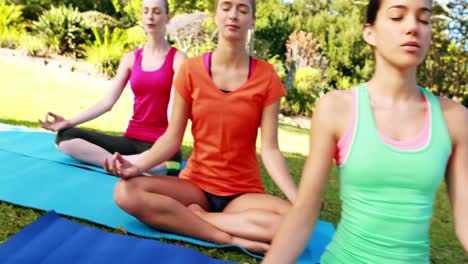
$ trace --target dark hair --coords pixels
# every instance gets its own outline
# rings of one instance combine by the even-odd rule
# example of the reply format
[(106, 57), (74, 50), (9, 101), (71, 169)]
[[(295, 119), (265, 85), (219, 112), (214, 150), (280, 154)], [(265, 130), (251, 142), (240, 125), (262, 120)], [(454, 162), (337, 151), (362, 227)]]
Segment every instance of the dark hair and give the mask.
[[(250, 0), (252, 8), (252, 14), (253, 18), (255, 18), (256, 10), (256, 0)], [(219, 1), (219, 0), (215, 0), (215, 12)]]
[(369, 0), (369, 3), (367, 9), (367, 18), (366, 23), (372, 25), (375, 23), (379, 9), (381, 5), (382, 0)]
[(168, 0), (163, 0), (164, 4), (164, 7), (166, 11), (166, 14), (169, 14), (169, 7)]

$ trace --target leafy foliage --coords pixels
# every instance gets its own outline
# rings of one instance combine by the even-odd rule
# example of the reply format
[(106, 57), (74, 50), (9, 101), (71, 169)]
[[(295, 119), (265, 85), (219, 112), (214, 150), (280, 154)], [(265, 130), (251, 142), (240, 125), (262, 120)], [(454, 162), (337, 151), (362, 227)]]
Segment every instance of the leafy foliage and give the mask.
[(24, 34), (20, 37), (19, 42), (19, 47), (24, 50), (25, 50), (28, 55), (33, 56), (47, 56), (48, 54), (48, 49), (46, 44), (42, 38), (28, 34)]
[(88, 37), (86, 33), (87, 28), (83, 22), (80, 12), (75, 8), (63, 6), (56, 7), (52, 6), (50, 10), (45, 11), (39, 18), (39, 20), (33, 23), (33, 29), (45, 42), (51, 52), (62, 54), (69, 54), (73, 56), (77, 54), (76, 50), (78, 46), (84, 43)]
[(211, 10), (214, 6), (214, 1), (204, 0), (203, 1), (197, 0), (188, 0), (184, 1), (176, 0), (168, 0), (170, 12), (173, 14), (190, 13), (200, 11), (204, 11)]
[(135, 49), (142, 46), (144, 44), (145, 44), (147, 39), (146, 34), (144, 30), (141, 26), (137, 25), (126, 30), (126, 44), (130, 50)]
[(5, 0), (1, 0), (0, 3), (0, 47), (14, 48), (18, 45), (20, 37), (24, 33), (25, 25), (23, 22), (22, 11), (22, 7), (20, 6), (7, 4)]
[[(434, 15), (433, 27), (432, 31), (433, 37), (432, 47), (425, 61), (419, 70), (419, 81), (435, 94), (456, 100), (468, 106), (468, 45), (466, 37), (467, 33), (468, 18), (463, 18), (462, 6), (468, 7), (468, 3), (457, 0), (450, 3), (444, 7), (436, 5), (433, 11)], [(461, 37), (464, 33), (465, 38)]]
[(104, 13), (102, 13), (98, 11), (87, 11), (81, 13), (82, 21), (83, 25), (87, 28), (90, 28), (95, 27), (101, 30), (106, 26), (112, 29), (118, 25), (118, 21), (113, 17)]
[(37, 20), (40, 15), (45, 11), (49, 9), (53, 6), (58, 6), (62, 5), (67, 6), (72, 6), (76, 8), (81, 12), (90, 11), (95, 11), (107, 14), (111, 16), (117, 16), (116, 10), (113, 6), (111, 1), (107, 0), (9, 0), (11, 3), (25, 6), (25, 18), (32, 20)]
[(168, 26), (167, 30), (171, 40), (173, 40), (178, 48), (185, 52), (190, 56), (194, 56), (211, 50), (215, 47), (215, 41), (217, 34), (214, 24), (206, 13), (196, 12), (197, 13), (183, 14), (179, 14), (172, 18)]
[(291, 9), (290, 5), (286, 4), (279, 0), (262, 0), (257, 2), (257, 7), (255, 27), (254, 50), (254, 55), (265, 60), (277, 55), (283, 61), (285, 60), (286, 48), (285, 44), (288, 37), (293, 30), (293, 26), (291, 22)]
[(294, 19), (295, 28), (300, 29), (307, 32), (311, 32), (320, 45), (325, 55), (329, 60), (327, 81), (329, 86), (335, 88), (347, 88), (358, 83), (368, 80), (372, 74), (373, 68), (372, 51), (362, 39), (362, 27), (364, 19), (364, 15), (365, 5), (354, 4), (350, 4), (348, 0), (326, 0), (322, 1), (304, 0), (296, 0), (293, 5), (295, 14)]
[(120, 16), (121, 17), (120, 22), (120, 26), (124, 27), (125, 28), (130, 27), (136, 24), (140, 23), (141, 19), (142, 9), (142, 1), (140, 0), (112, 0), (112, 3), (116, 11)]
[(106, 25), (102, 34), (95, 26), (92, 30), (95, 40), (91, 43), (82, 46), (86, 59), (96, 67), (98, 71), (108, 76), (112, 76), (115, 75), (118, 65), (122, 56), (126, 50), (126, 31), (116, 27), (111, 33)]

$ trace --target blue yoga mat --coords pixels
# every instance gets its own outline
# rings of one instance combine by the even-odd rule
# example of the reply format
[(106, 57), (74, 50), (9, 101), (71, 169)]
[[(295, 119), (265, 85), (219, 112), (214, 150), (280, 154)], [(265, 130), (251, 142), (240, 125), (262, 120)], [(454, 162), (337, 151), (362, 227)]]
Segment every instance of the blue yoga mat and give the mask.
[(58, 215), (54, 212), (50, 211), (12, 237), (0, 246), (0, 263), (9, 264), (34, 264), (38, 263), (49, 264), (75, 263), (80, 264), (88, 263), (92, 264), (105, 263), (126, 263), (130, 264), (139, 263), (154, 263), (177, 264), (187, 263), (198, 264), (227, 264), (235, 262), (213, 259), (193, 249), (181, 246), (169, 244), (157, 241), (110, 233), (91, 227), (79, 224)]
[[(108, 174), (101, 168), (83, 164), (59, 152), (53, 143), (54, 134), (38, 130), (0, 124), (0, 172), (0, 200), (23, 206), (47, 211), (54, 210), (58, 213), (75, 217), (113, 228), (122, 227), (130, 233), (148, 237), (173, 239), (208, 247), (236, 247), (248, 254), (255, 257), (261, 257), (235, 245), (219, 245), (184, 236), (159, 231), (146, 225), (118, 208), (113, 201), (113, 189), (118, 179)], [(326, 246), (330, 242), (335, 230), (329, 222), (318, 221), (314, 232), (306, 250), (298, 263), (317, 263)]]

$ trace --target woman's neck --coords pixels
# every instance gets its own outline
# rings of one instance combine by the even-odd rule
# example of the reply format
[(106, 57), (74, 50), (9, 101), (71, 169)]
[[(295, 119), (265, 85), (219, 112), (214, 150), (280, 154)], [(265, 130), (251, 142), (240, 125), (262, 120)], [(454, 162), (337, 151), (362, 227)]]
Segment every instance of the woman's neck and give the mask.
[(392, 65), (384, 63), (376, 63), (376, 69), (372, 78), (368, 83), (369, 91), (377, 97), (384, 97), (392, 101), (407, 101), (416, 98), (420, 98), (421, 92), (418, 87), (416, 76), (416, 67), (409, 69), (400, 69)]
[(155, 36), (148, 36), (148, 39), (146, 45), (145, 43), (145, 48), (146, 50), (151, 52), (152, 53), (158, 53), (162, 51), (166, 51), (170, 46), (167, 40), (162, 36), (159, 37)]
[(213, 52), (212, 60), (215, 64), (220, 65), (227, 67), (239, 67), (245, 65), (249, 60), (249, 56), (245, 48), (245, 43), (241, 42), (242, 43), (232, 43), (225, 41), (220, 40), (220, 41), (217, 47)]

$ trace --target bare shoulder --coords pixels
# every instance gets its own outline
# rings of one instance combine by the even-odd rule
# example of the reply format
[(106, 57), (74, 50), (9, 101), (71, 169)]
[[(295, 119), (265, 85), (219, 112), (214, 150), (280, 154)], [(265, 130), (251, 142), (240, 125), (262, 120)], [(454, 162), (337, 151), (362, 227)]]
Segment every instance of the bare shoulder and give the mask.
[(188, 59), (187, 55), (183, 52), (179, 50), (177, 50), (175, 54), (174, 59), (173, 67), (174, 71), (177, 71), (180, 66), (184, 63), (184, 61)]
[(351, 112), (352, 108), (353, 101), (352, 92), (349, 90), (334, 90), (321, 97), (316, 105), (316, 109), (314, 113), (321, 114), (331, 119), (338, 118)]
[(460, 139), (465, 138), (468, 134), (468, 110), (466, 107), (459, 103), (449, 99), (439, 97), (438, 99), (445, 119), (448, 130), (452, 139)]
[(178, 62), (184, 62), (188, 57), (186, 56), (188, 55), (183, 52), (184, 51), (177, 50), (175, 55), (174, 56), (174, 60)]
[(181, 60), (183, 61), (187, 59), (188, 57), (183, 51), (177, 50), (175, 54), (175, 59)]
[(325, 125), (336, 132), (337, 136), (341, 136), (344, 132), (350, 123), (352, 116), (351, 116), (353, 104), (353, 96), (351, 90), (335, 90), (328, 93), (319, 99), (315, 110), (313, 114), (313, 118), (319, 119), (321, 124)]
[(135, 51), (130, 51), (126, 53), (125, 53), (122, 58), (120, 64), (125, 67), (127, 68), (131, 68), (133, 66), (135, 58)]

